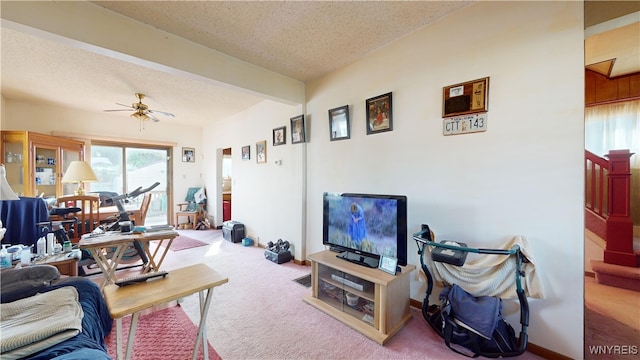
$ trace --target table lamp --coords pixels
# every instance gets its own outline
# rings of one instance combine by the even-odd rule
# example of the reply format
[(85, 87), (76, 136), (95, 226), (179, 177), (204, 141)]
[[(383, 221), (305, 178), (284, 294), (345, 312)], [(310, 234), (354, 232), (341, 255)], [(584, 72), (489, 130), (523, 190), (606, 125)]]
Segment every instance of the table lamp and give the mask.
[(0, 164), (0, 200), (19, 200), (19, 198), (15, 192), (12, 189), (6, 179), (6, 170), (4, 164)]
[(78, 183), (78, 188), (75, 192), (75, 195), (83, 195), (85, 194), (83, 186), (83, 183), (88, 182), (99, 182), (94, 172), (91, 167), (87, 162), (83, 161), (72, 161), (64, 175), (62, 179), (62, 183)]

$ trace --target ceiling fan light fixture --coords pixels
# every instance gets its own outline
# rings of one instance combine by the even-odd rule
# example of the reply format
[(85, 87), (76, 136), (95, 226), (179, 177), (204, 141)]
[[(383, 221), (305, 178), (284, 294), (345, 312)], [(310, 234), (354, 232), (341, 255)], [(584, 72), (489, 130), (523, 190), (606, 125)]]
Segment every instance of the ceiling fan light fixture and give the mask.
[(146, 114), (138, 111), (130, 115), (132, 117), (139, 120), (140, 122), (140, 127), (139, 131), (143, 131), (144, 129), (144, 124), (146, 120), (150, 120), (151, 118)]
[(150, 118), (150, 117), (143, 113), (136, 112), (132, 114), (131, 117), (135, 118), (141, 121), (149, 120)]

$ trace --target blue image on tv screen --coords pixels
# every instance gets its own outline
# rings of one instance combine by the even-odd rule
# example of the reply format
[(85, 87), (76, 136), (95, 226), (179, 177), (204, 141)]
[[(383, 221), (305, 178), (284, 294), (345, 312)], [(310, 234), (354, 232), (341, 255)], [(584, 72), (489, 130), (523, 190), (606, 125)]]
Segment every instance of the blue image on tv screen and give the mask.
[(397, 257), (397, 221), (398, 201), (394, 199), (361, 197), (340, 196), (342, 197), (330, 197), (328, 205), (328, 226), (327, 231), (328, 243), (372, 254)]

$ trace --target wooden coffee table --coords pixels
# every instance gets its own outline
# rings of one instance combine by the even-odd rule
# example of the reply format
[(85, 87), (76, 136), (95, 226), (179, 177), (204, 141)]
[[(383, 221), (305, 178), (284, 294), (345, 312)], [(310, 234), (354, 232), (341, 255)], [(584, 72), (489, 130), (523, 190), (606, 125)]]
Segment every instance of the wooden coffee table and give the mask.
[[(199, 345), (203, 343), (204, 358), (208, 360), (208, 347), (206, 333), (206, 319), (214, 287), (221, 285), (228, 282), (228, 278), (222, 276), (205, 264), (200, 263), (195, 265), (173, 270), (165, 277), (122, 287), (113, 284), (105, 287), (103, 293), (111, 315), (116, 321), (116, 338), (117, 359), (131, 359), (132, 352), (139, 313), (144, 310), (160, 304), (164, 304), (193, 294), (198, 292), (200, 304), (200, 321), (192, 355), (192, 359), (196, 359)], [(131, 321), (125, 357), (122, 354), (123, 347), (122, 338), (122, 317), (133, 314)]]

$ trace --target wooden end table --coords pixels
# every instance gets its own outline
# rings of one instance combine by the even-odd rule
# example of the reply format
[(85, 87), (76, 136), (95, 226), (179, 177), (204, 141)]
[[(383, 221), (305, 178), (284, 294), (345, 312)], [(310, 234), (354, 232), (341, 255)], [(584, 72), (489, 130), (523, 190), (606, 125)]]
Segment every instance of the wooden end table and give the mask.
[(57, 268), (61, 275), (76, 276), (78, 275), (78, 259), (69, 255), (72, 253), (62, 253), (60, 254), (48, 256), (43, 259), (35, 261), (34, 264), (46, 264), (54, 266)]
[[(199, 344), (203, 342), (204, 359), (208, 359), (208, 347), (206, 333), (206, 319), (214, 287), (221, 285), (228, 282), (228, 278), (222, 276), (205, 264), (200, 263), (195, 265), (173, 270), (166, 277), (121, 287), (113, 284), (105, 286), (103, 293), (111, 315), (116, 321), (116, 339), (117, 359), (127, 359), (131, 358), (138, 318), (140, 312), (153, 306), (170, 302), (193, 294), (198, 292), (200, 304), (200, 321), (192, 355), (192, 359), (196, 360)], [(130, 326), (125, 357), (122, 356), (123, 345), (122, 340), (122, 317), (133, 314)], [(206, 299), (204, 294), (206, 289)]]

